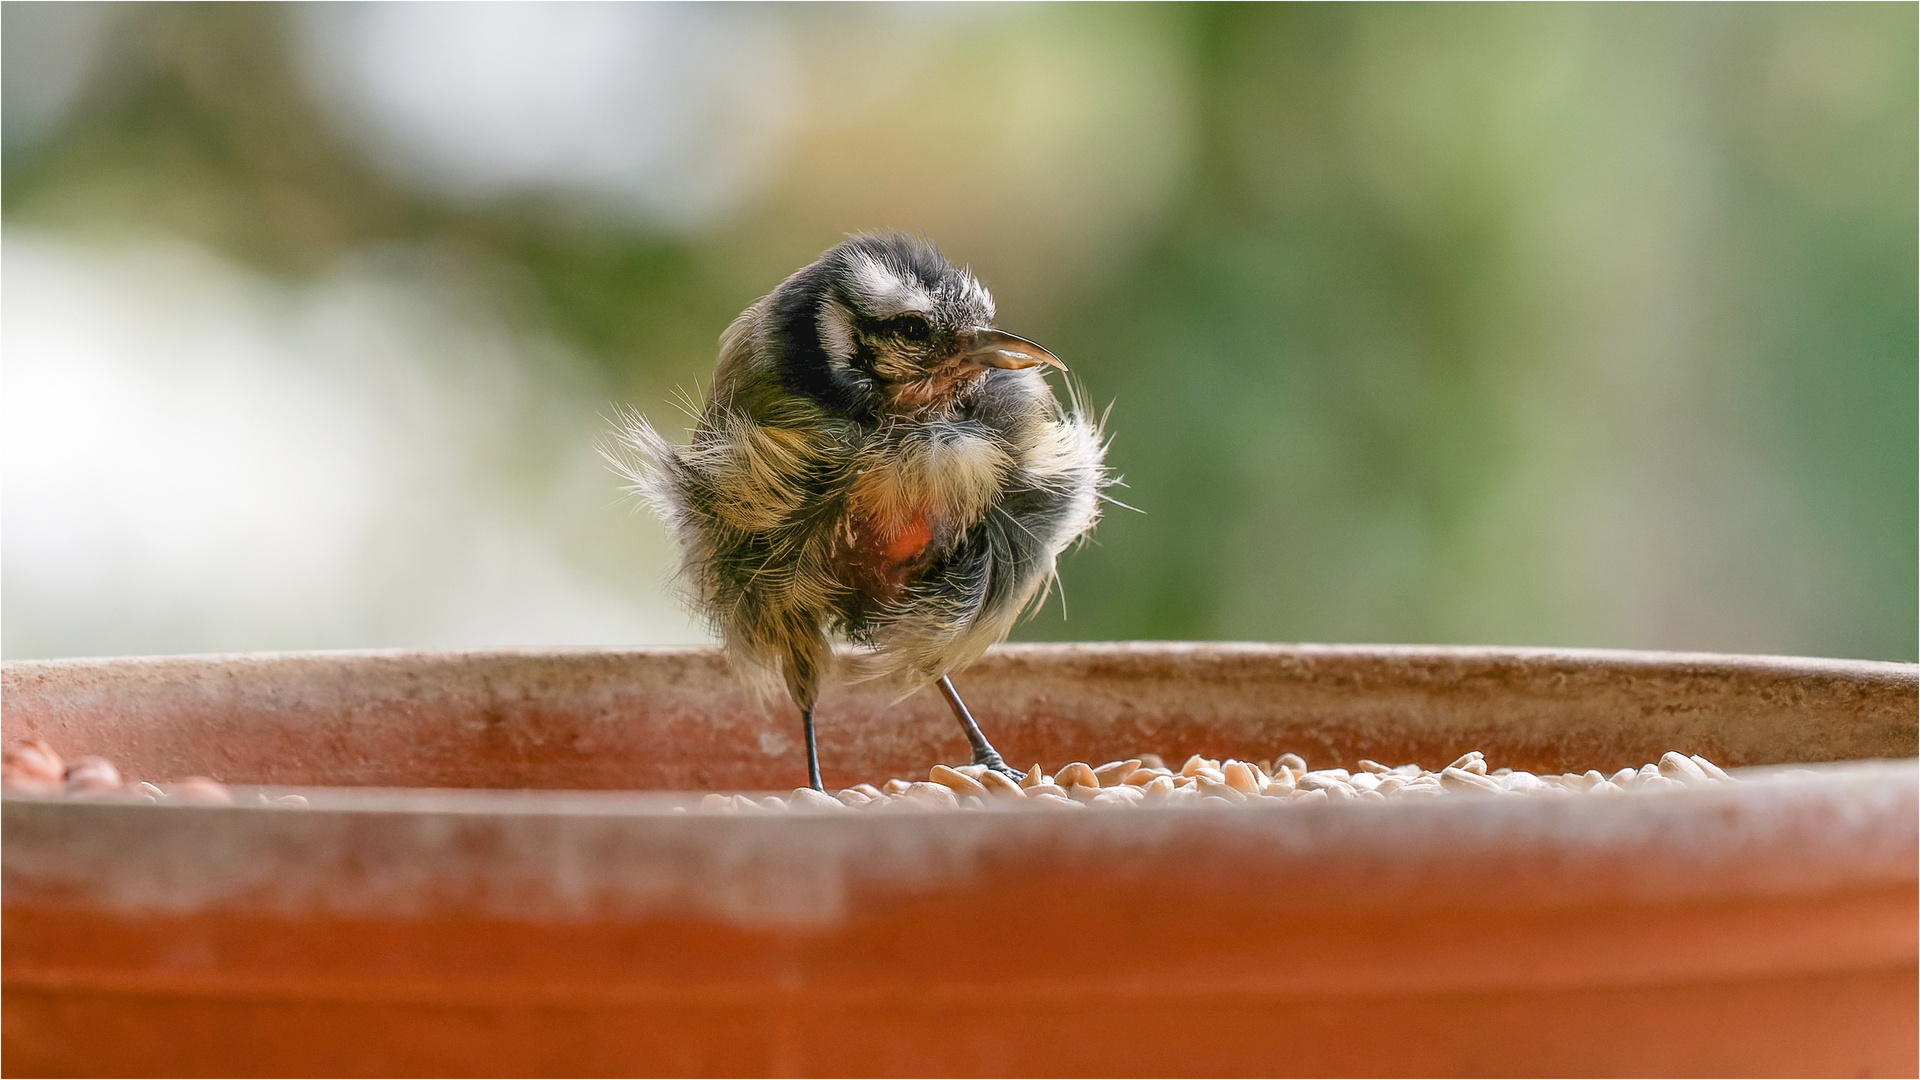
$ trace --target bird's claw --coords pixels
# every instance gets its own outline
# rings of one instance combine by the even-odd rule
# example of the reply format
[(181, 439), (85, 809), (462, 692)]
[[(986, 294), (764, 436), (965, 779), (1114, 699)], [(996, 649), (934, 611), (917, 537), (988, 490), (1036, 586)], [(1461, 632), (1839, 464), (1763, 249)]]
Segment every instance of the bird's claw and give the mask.
[(1026, 773), (1007, 765), (1005, 761), (999, 754), (990, 752), (983, 755), (975, 755), (971, 764), (979, 766), (984, 766), (1018, 783), (1025, 779)]

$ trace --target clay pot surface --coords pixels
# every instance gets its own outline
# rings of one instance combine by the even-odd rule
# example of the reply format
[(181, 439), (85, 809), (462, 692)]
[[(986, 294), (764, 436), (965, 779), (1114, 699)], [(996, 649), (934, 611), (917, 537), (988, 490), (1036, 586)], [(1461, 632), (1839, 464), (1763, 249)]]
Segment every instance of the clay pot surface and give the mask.
[[(1744, 783), (1601, 798), (1522, 796), (1254, 808), (710, 815), (681, 791), (790, 789), (802, 774), (796, 717), (739, 689), (709, 649), (297, 654), (7, 663), (0, 678), (0, 735), (43, 740), (60, 756), (101, 755), (138, 780), (206, 775), (233, 787), (232, 807), (10, 796), (1, 815), (3, 1068), (10, 1074), (516, 1074), (1911, 1075), (1920, 1069), (1920, 793), (1916, 666), (1786, 658), (1525, 650), (1146, 643), (1001, 647), (957, 680), (997, 746), (1018, 764), (1110, 761), (1139, 752), (1263, 758), (1293, 750), (1315, 767), (1417, 761), (1435, 769), (1468, 749), (1534, 772), (1641, 765), (1675, 748), (1741, 771)], [(910, 776), (966, 754), (938, 697), (842, 686), (819, 709), (828, 785)], [(265, 806), (255, 791), (307, 796), (305, 810)]]

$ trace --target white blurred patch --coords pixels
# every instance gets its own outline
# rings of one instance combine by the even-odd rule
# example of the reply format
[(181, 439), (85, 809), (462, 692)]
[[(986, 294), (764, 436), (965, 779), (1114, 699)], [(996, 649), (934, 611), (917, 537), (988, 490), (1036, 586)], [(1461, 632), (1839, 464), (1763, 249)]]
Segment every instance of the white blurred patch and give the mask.
[(413, 182), (458, 196), (481, 197), (527, 192), (572, 195), (670, 227), (695, 228), (715, 220), (754, 197), (769, 177), (785, 135), (794, 65), (783, 40), (765, 20), (721, 5), (498, 2), (303, 5), (299, 10), (299, 36), (312, 80), (324, 100), (381, 163)]
[(1182, 51), (1167, 46), (1181, 19), (1163, 9), (1025, 5), (768, 5), (509, 2), (494, 3), (315, 4), (295, 8), (302, 65), (324, 109), (370, 158), (407, 185), (468, 200), (529, 195), (566, 214), (693, 233), (749, 222), (771, 262), (753, 273), (778, 276), (847, 233), (889, 227), (930, 234), (958, 261), (971, 262), (1001, 297), (1027, 313), (1094, 289), (1155, 231), (1194, 162), (1195, 85)]
[[(176, 247), (88, 250), (13, 231), (5, 239), (4, 364), (0, 369), (0, 492), (6, 521), (0, 544), (5, 596), (0, 645), (8, 657), (333, 647), (650, 643), (706, 639), (657, 587), (670, 565), (664, 538), (617, 506), (616, 485), (591, 452), (603, 406), (553, 349), (513, 337), (453, 294), (410, 283), (433, 278), (416, 265), (404, 276), (370, 261), (305, 289), (275, 287), (197, 250)], [(603, 581), (576, 568), (597, 544), (631, 547), (631, 577)]]

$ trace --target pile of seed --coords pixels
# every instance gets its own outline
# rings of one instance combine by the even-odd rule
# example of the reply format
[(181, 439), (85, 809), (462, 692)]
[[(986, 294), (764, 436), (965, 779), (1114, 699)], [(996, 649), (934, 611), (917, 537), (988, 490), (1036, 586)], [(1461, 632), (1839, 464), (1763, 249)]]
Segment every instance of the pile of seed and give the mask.
[(1356, 801), (1436, 797), (1453, 794), (1496, 796), (1535, 795), (1568, 797), (1619, 795), (1636, 790), (1737, 782), (1706, 758), (1669, 751), (1657, 762), (1605, 775), (1597, 771), (1543, 775), (1504, 768), (1489, 771), (1483, 752), (1473, 750), (1436, 772), (1414, 764), (1388, 766), (1362, 758), (1359, 773), (1338, 768), (1310, 770), (1302, 758), (1288, 752), (1269, 762), (1190, 757), (1176, 773), (1154, 754), (1095, 766), (1076, 761), (1047, 776), (1037, 764), (1019, 782), (981, 766), (934, 766), (925, 781), (890, 780), (878, 787), (863, 783), (830, 795), (808, 788), (795, 789), (789, 797), (707, 794), (700, 804), (701, 810), (743, 812), (868, 809), (900, 812), (947, 809), (985, 809), (991, 804), (1040, 805), (1070, 810), (1087, 807), (1188, 806)]
[[(67, 796), (97, 800), (177, 804), (234, 805), (234, 796), (224, 785), (208, 777), (196, 776), (161, 784), (128, 780), (109, 759), (90, 754), (65, 761), (41, 739), (13, 744), (0, 756), (0, 784), (7, 793), (44, 797)], [(292, 808), (305, 806), (308, 800), (298, 795), (285, 795), (273, 798), (260, 794), (261, 804)]]
[[(1075, 761), (1048, 775), (1036, 764), (1019, 782), (979, 765), (933, 766), (925, 781), (890, 780), (878, 787), (863, 782), (832, 795), (800, 787), (787, 797), (708, 793), (699, 804), (702, 810), (729, 812), (869, 809), (900, 812), (946, 809), (984, 809), (991, 805), (1031, 805), (1070, 809), (1151, 805), (1186, 806), (1356, 801), (1435, 797), (1451, 794), (1578, 796), (1623, 794), (1630, 791), (1736, 781), (1707, 758), (1670, 751), (1657, 762), (1604, 775), (1597, 771), (1541, 775), (1505, 768), (1489, 770), (1483, 752), (1473, 750), (1436, 772), (1414, 764), (1388, 766), (1362, 758), (1358, 773), (1339, 768), (1309, 770), (1301, 757), (1290, 752), (1268, 761), (1190, 757), (1177, 772), (1151, 753), (1095, 767)], [(223, 784), (202, 776), (163, 784), (129, 781), (108, 759), (90, 755), (65, 761), (45, 743), (36, 739), (8, 747), (0, 761), (0, 782), (9, 794), (158, 803), (232, 805), (235, 797)], [(262, 805), (296, 808), (308, 804), (301, 795), (259, 796)]]

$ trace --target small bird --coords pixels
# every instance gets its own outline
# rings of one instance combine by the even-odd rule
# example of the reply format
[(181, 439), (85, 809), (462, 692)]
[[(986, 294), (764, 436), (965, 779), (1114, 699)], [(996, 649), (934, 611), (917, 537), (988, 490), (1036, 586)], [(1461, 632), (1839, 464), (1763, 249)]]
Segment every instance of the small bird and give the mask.
[(1043, 377), (1046, 368), (1067, 369), (1048, 349), (994, 327), (994, 300), (968, 270), (953, 266), (930, 241), (891, 232), (852, 236), (791, 276), (741, 314), (722, 335), (718, 366), (687, 446), (673, 445), (636, 413), (623, 413), (608, 458), (675, 533), (690, 605), (718, 630), (738, 671), (779, 677), (802, 716), (809, 785), (821, 790), (813, 710), (834, 663), (833, 638), (857, 644), (856, 674), (897, 679), (907, 690), (937, 684), (965, 732), (975, 763), (1019, 779), (981, 732), (949, 678), (1005, 636), (1019, 616), (1046, 596), (1061, 551), (1094, 528), (1108, 478), (1101, 425), (1084, 414), (1071, 388), (1064, 408)]

